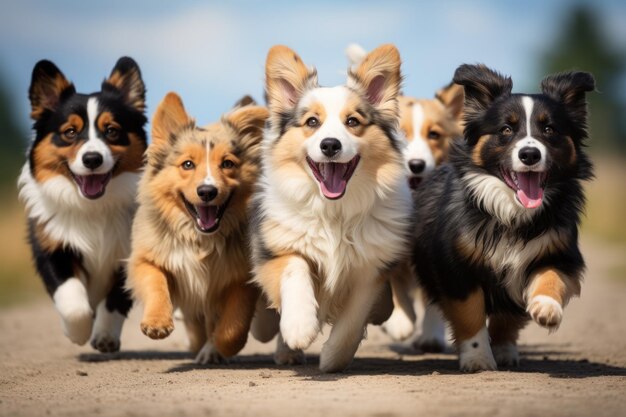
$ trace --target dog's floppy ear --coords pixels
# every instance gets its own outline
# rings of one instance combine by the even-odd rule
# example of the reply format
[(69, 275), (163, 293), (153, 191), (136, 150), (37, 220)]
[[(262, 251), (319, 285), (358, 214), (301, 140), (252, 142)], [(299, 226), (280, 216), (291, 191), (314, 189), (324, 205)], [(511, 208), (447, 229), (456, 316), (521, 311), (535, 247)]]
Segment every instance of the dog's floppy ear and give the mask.
[(586, 97), (585, 93), (595, 90), (595, 82), (594, 78), (590, 73), (584, 72), (566, 72), (548, 76), (541, 81), (541, 89), (543, 93), (556, 101), (564, 104), (568, 111), (571, 117), (575, 118), (577, 122), (586, 122), (587, 113), (586, 104)]
[(120, 93), (125, 103), (143, 113), (145, 109), (145, 93), (146, 91), (139, 67), (135, 61), (129, 57), (123, 57), (118, 60), (111, 73), (108, 79), (103, 82), (102, 87), (103, 90), (113, 90)]
[(152, 143), (158, 146), (168, 143), (173, 144), (176, 138), (176, 134), (185, 127), (193, 127), (194, 121), (187, 113), (180, 97), (175, 92), (170, 92), (164, 98), (158, 106), (152, 121)]
[(31, 104), (31, 113), (30, 115), (33, 120), (38, 120), (46, 110), (50, 111), (54, 111), (63, 98), (76, 92), (72, 83), (66, 79), (62, 72), (58, 69), (56, 65), (50, 61), (46, 60), (41, 60), (35, 66), (33, 70), (30, 88), (29, 89), (29, 97)]
[(460, 122), (463, 116), (464, 100), (464, 88), (460, 85), (452, 82), (447, 86), (437, 91), (434, 97), (438, 100), (445, 106), (452, 117), (456, 120)]
[(398, 112), (397, 96), (398, 96), (402, 79), (400, 71), (401, 62), (400, 55), (396, 47), (390, 44), (386, 44), (378, 47), (366, 55), (355, 70), (349, 70), (348, 82), (348, 86), (361, 91), (369, 103), (388, 117), (397, 118)]
[(317, 74), (315, 69), (307, 67), (299, 56), (288, 47), (281, 45), (277, 45), (272, 47), (268, 53), (266, 64), (266, 94), (269, 108), (272, 113), (278, 113), (287, 112), (295, 107), (298, 101), (307, 90), (317, 86)]
[(465, 113), (476, 113), (484, 111), (498, 97), (511, 94), (512, 86), (512, 81), (510, 77), (505, 77), (499, 73), (483, 65), (470, 65), (464, 64), (457, 68), (454, 75), (453, 82), (464, 87), (465, 101)]

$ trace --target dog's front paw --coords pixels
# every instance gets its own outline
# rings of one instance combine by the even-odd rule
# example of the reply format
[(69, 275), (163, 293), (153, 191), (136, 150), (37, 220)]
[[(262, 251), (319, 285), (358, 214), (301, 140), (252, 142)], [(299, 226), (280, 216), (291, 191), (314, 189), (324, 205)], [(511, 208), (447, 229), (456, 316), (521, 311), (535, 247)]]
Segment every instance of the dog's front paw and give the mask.
[(200, 365), (215, 364), (227, 363), (227, 361), (217, 350), (214, 345), (210, 342), (206, 342), (202, 349), (198, 353), (195, 359), (195, 363)]
[(302, 350), (307, 348), (315, 339), (319, 333), (320, 329), (319, 321), (316, 315), (310, 314), (286, 313), (281, 316), (280, 325), (281, 334), (284, 341), (292, 350)]
[(107, 333), (101, 333), (99, 334), (95, 334), (91, 341), (92, 347), (102, 353), (109, 353), (116, 352), (120, 350), (120, 340), (116, 337)]
[(512, 343), (507, 343), (505, 344), (493, 345), (492, 350), (495, 360), (498, 366), (509, 367), (515, 367), (519, 366), (519, 357), (518, 350), (516, 345)]
[(87, 304), (84, 308), (77, 308), (71, 311), (65, 311), (61, 313), (64, 333), (73, 343), (80, 345), (84, 345), (89, 339), (91, 335), (93, 324), (93, 312)]
[(171, 334), (174, 329), (174, 324), (171, 315), (167, 315), (159, 316), (153, 315), (151, 316), (144, 316), (144, 317), (140, 325), (142, 332), (147, 336), (153, 339), (161, 339), (165, 338)]
[(527, 311), (536, 323), (553, 331), (557, 329), (562, 321), (563, 309), (559, 302), (549, 296), (541, 295), (537, 295), (530, 300), (527, 307)]
[(461, 371), (466, 372), (475, 372), (493, 370), (497, 370), (497, 365), (490, 346), (488, 333), (486, 328), (482, 328), (476, 335), (469, 339), (462, 341), (459, 346), (459, 358)]
[(399, 308), (395, 308), (387, 321), (382, 324), (382, 328), (393, 340), (398, 341), (404, 340), (412, 334), (415, 328), (414, 322)]
[(291, 366), (296, 365), (302, 365), (306, 364), (306, 360), (304, 352), (300, 349), (294, 350), (290, 348), (280, 338), (277, 342), (276, 350), (274, 354), (274, 360), (277, 365), (287, 365)]

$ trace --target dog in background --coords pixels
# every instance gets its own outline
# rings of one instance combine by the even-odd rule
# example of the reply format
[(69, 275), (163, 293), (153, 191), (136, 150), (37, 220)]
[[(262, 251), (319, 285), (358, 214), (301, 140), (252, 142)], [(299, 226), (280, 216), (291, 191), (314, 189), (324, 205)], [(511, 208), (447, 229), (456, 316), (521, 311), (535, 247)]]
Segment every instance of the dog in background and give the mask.
[(123, 57), (117, 62), (110, 76), (102, 84), (101, 91), (91, 94), (78, 94), (73, 85), (52, 62), (43, 59), (34, 66), (29, 93), (35, 136), (19, 179), (20, 198), (26, 204), (29, 240), (37, 270), (61, 317), (64, 333), (74, 343), (82, 345), (90, 339), (93, 347), (102, 352), (119, 351), (122, 326), (132, 303), (124, 288), (126, 274), (123, 262), (130, 252), (130, 227), (136, 207), (135, 196), (146, 147), (145, 118), (145, 90), (139, 67), (131, 58)]
[(519, 331), (531, 319), (552, 331), (558, 329), (563, 317), (563, 308), (573, 296), (579, 296), (584, 263), (578, 244), (578, 227), (584, 204), (582, 181), (592, 178), (592, 165), (584, 150), (587, 133), (587, 114), (585, 93), (594, 90), (594, 78), (586, 72), (571, 72), (548, 76), (541, 83), (541, 94), (512, 94), (512, 80), (482, 65), (462, 65), (455, 73), (454, 82), (465, 87), (465, 141), (452, 143), (449, 163), (439, 167), (417, 191), (417, 198), (414, 260), (418, 276), (429, 294), (440, 304), (452, 328), (460, 356), (460, 368), (465, 371), (489, 370), (518, 364), (517, 340)]
[[(410, 188), (416, 190), (423, 180), (427, 176), (438, 166), (447, 160), (450, 142), (463, 136), (462, 120), (464, 97), (462, 86), (451, 83), (445, 87), (437, 91), (433, 99), (419, 99), (403, 95), (399, 97), (399, 108), (400, 128), (408, 143), (403, 152), (407, 176)], [(398, 341), (403, 340), (414, 334), (416, 326), (422, 330), (411, 340), (410, 345), (418, 350), (426, 352), (436, 352), (443, 351), (445, 347), (445, 325), (442, 314), (437, 305), (429, 302), (417, 288), (417, 280), (409, 259), (400, 263), (388, 273), (393, 293), (394, 311), (382, 327), (391, 338)], [(346, 54), (353, 68), (361, 62), (367, 53), (362, 47), (356, 44), (350, 44), (346, 50)], [(417, 326), (415, 308), (417, 300), (422, 301), (424, 316)]]
[(200, 128), (187, 113), (178, 95), (170, 92), (159, 105), (152, 122), (152, 141), (147, 152), (147, 167), (139, 188), (139, 208), (133, 224), (131, 256), (129, 262), (129, 288), (144, 307), (141, 331), (152, 339), (166, 338), (174, 329), (172, 315), (174, 306), (180, 308), (189, 338), (191, 351), (197, 353), (196, 363), (216, 363), (239, 352), (245, 344), (258, 296), (258, 289), (249, 283), (251, 266), (248, 248), (248, 230), (247, 209), (260, 166), (260, 145), (263, 127), (268, 115), (267, 109), (253, 104), (247, 97), (218, 122)]
[(318, 87), (316, 69), (306, 66), (295, 52), (284, 46), (274, 46), (269, 52), (266, 63), (266, 86), (270, 115), (264, 138), (264, 160), (263, 171), (253, 205), (252, 236), (255, 281), (259, 284), (272, 307), (280, 312), (280, 334), (276, 358), (278, 363), (300, 362), (303, 352), (316, 338), (324, 321), (334, 325), (320, 355), (320, 369), (325, 372), (341, 371), (349, 365), (363, 337), (367, 322), (385, 314), (374, 310), (374, 306), (386, 284), (381, 277), (383, 272), (406, 255), (411, 208), (410, 191), (404, 175), (401, 138), (397, 135), (398, 115), (397, 96), (401, 82), (399, 53), (393, 45), (384, 45), (371, 52), (356, 69), (349, 72), (347, 85), (328, 88)]

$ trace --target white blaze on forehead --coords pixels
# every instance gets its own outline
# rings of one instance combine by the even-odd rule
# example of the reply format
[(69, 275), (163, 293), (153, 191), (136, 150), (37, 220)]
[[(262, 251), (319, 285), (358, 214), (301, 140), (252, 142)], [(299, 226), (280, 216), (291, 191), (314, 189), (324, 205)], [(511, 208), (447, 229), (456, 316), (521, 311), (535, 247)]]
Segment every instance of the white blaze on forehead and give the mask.
[(322, 153), (320, 147), (321, 141), (326, 138), (333, 138), (337, 139), (341, 142), (342, 148), (341, 153), (334, 160), (338, 162), (348, 162), (358, 154), (358, 144), (356, 139), (348, 130), (343, 119), (344, 115), (343, 113), (350, 95), (350, 90), (343, 86), (326, 88), (316, 88), (307, 93), (303, 98), (300, 104), (301, 107), (307, 108), (317, 103), (323, 107), (324, 113), (324, 120), (320, 119), (321, 125), (304, 143), (308, 154), (314, 161), (323, 161), (328, 159)]
[[(115, 160), (111, 151), (107, 143), (102, 139), (98, 137), (97, 121), (99, 114), (99, 100), (95, 97), (89, 97), (86, 106), (87, 114), (87, 121), (86, 121), (88, 137), (86, 142), (82, 145), (77, 153), (75, 159), (68, 164), (72, 172), (76, 175), (102, 174), (107, 173), (112, 170), (115, 164)], [(84, 154), (90, 152), (98, 153), (103, 157), (103, 162), (99, 167), (92, 171), (92, 170), (84, 166), (82, 159)]]
[(210, 155), (211, 141), (207, 139), (206, 142), (206, 175), (203, 181), (205, 184), (209, 185), (213, 185), (214, 183), (214, 179), (211, 173), (210, 160)]
[(421, 133), (423, 128), (425, 117), (424, 109), (421, 104), (416, 103), (412, 106), (411, 113), (411, 118), (413, 126), (413, 138), (412, 140), (405, 149), (404, 153), (405, 161), (407, 162), (414, 159), (422, 159), (426, 163), (424, 170), (420, 175), (425, 174), (433, 170), (435, 166), (435, 161), (431, 150), (427, 142), (427, 138), (424, 138)]
[[(526, 123), (526, 136), (518, 141), (513, 148), (511, 155), (513, 170), (518, 172), (523, 171), (545, 171), (547, 164), (547, 150), (545, 145), (531, 135), (531, 128), (532, 114), (534, 106), (534, 102), (532, 98), (528, 96), (522, 96), (522, 105), (525, 111)], [(519, 155), (520, 150), (525, 147), (533, 147), (538, 149), (541, 154), (541, 159), (534, 165), (530, 166), (526, 165), (520, 160)]]

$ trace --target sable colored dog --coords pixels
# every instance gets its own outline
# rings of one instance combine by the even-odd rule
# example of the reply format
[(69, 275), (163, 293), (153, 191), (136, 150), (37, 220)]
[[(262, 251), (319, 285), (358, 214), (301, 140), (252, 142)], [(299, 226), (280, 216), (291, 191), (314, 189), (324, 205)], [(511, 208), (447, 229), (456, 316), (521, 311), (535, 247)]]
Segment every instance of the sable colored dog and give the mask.
[(259, 157), (263, 126), (268, 115), (267, 109), (253, 105), (240, 106), (223, 116), (220, 121), (205, 127), (198, 127), (184, 109), (181, 99), (175, 93), (169, 93), (160, 104), (153, 119), (152, 140), (147, 152), (147, 167), (139, 188), (139, 208), (133, 224), (132, 249), (129, 264), (129, 284), (134, 296), (145, 305), (140, 329), (152, 339), (166, 338), (173, 330), (172, 310), (174, 305), (182, 310), (190, 342), (190, 351), (197, 352), (196, 363), (216, 363), (239, 352), (244, 347), (258, 295), (257, 287), (246, 282), (250, 279), (247, 208), (260, 165)]
[(122, 325), (132, 303), (129, 295), (124, 290), (125, 272), (123, 261), (130, 252), (130, 227), (136, 207), (135, 196), (146, 147), (144, 104), (145, 90), (139, 67), (131, 58), (124, 57), (117, 62), (109, 78), (102, 83), (101, 91), (91, 94), (78, 94), (73, 85), (52, 62), (43, 59), (34, 66), (29, 94), (34, 122), (35, 137), (19, 179), (20, 197), (25, 203), (28, 215), (29, 240), (37, 269), (61, 317), (65, 335), (74, 343), (81, 345), (91, 339), (92, 346), (102, 352), (119, 351)]
[(354, 71), (349, 71), (347, 85), (328, 88), (318, 87), (316, 70), (306, 66), (298, 55), (285, 46), (274, 46), (269, 52), (266, 64), (266, 86), (270, 115), (264, 138), (264, 156), (263, 171), (253, 203), (252, 234), (255, 281), (260, 285), (271, 306), (280, 312), (280, 336), (276, 359), (280, 363), (299, 361), (302, 353), (318, 335), (322, 323), (328, 322), (334, 325), (321, 353), (320, 370), (327, 372), (341, 371), (349, 365), (363, 336), (367, 320), (382, 314), (372, 309), (385, 284), (380, 275), (406, 254), (411, 210), (411, 200), (402, 158), (402, 138), (397, 136), (398, 113), (397, 96), (401, 79), (399, 53), (393, 45), (384, 45), (372, 51)]
[[(410, 188), (415, 191), (424, 178), (434, 171), (435, 167), (447, 160), (450, 142), (463, 136), (462, 120), (464, 99), (463, 87), (457, 84), (452, 83), (436, 92), (434, 99), (419, 99), (407, 96), (399, 96), (400, 129), (408, 143), (403, 152), (407, 176)], [(418, 294), (417, 281), (410, 260), (399, 264), (387, 274), (392, 285), (394, 309), (392, 314), (382, 326), (386, 333), (395, 340), (404, 340), (414, 333), (416, 325), (416, 314), (414, 306)], [(442, 351), (445, 347), (445, 325), (440, 308), (421, 296), (424, 306), (424, 315), (420, 323), (421, 332), (415, 336), (411, 342), (412, 346), (422, 351), (435, 352)], [(358, 44), (352, 44), (345, 50), (352, 68), (356, 68), (368, 53)]]
[(452, 144), (449, 163), (438, 168), (417, 191), (415, 264), (418, 276), (430, 295), (440, 304), (452, 328), (459, 352), (461, 370), (468, 371), (496, 369), (497, 365), (518, 365), (517, 339), (519, 330), (531, 319), (551, 330), (556, 330), (563, 319), (563, 308), (573, 296), (579, 295), (584, 263), (578, 247), (578, 227), (584, 203), (581, 181), (592, 178), (592, 165), (583, 148), (587, 134), (587, 115), (585, 93), (594, 90), (594, 79), (589, 73), (571, 72), (548, 76), (541, 83), (541, 94), (512, 94), (512, 80), (481, 65), (462, 65), (455, 73), (454, 82), (465, 86), (465, 141)]

